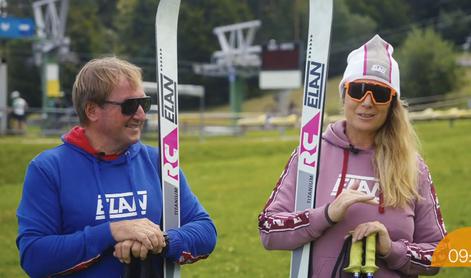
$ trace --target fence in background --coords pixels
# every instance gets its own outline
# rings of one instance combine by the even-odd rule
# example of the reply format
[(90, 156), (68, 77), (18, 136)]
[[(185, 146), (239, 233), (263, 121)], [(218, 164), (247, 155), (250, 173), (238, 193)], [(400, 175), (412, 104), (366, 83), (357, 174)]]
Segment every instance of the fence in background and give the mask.
[[(284, 115), (265, 113), (241, 113), (201, 112), (184, 112), (179, 114), (180, 132), (183, 135), (189, 135), (202, 137), (220, 135), (240, 135), (249, 130), (271, 130), (276, 129), (283, 131), (287, 128), (298, 128), (300, 118), (298, 114)], [(432, 97), (412, 99), (408, 100), (410, 113), (410, 119), (415, 122), (422, 121), (429, 121), (444, 120), (449, 121), (451, 127), (456, 120), (467, 119), (471, 119), (471, 96), (432, 96)], [(29, 109), (28, 113), (27, 122), (28, 126), (40, 131), (41, 134), (46, 136), (63, 134), (72, 127), (78, 124), (78, 119), (72, 107), (67, 108), (51, 108), (46, 110), (36, 109)], [(147, 116), (147, 120), (144, 127), (144, 136), (157, 136), (157, 127), (158, 123), (156, 106), (153, 106)], [(326, 124), (343, 118), (343, 115), (325, 115), (324, 119)], [(14, 129), (9, 132), (15, 134)]]

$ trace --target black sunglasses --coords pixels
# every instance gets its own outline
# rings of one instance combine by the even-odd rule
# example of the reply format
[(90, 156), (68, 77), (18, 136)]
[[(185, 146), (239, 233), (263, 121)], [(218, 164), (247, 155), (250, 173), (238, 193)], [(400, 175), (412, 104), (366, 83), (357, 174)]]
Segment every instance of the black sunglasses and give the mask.
[(123, 102), (118, 102), (105, 100), (104, 103), (108, 104), (119, 105), (121, 106), (121, 113), (128, 116), (134, 115), (140, 106), (141, 106), (144, 112), (146, 113), (150, 110), (151, 106), (151, 97), (147, 96), (146, 97), (136, 98), (131, 98), (127, 99)]
[(347, 94), (354, 100), (358, 102), (362, 102), (368, 94), (371, 94), (374, 104), (388, 104), (396, 94), (396, 91), (388, 86), (378, 82), (370, 81), (359, 81), (357, 82), (353, 81), (347, 83), (345, 87)]

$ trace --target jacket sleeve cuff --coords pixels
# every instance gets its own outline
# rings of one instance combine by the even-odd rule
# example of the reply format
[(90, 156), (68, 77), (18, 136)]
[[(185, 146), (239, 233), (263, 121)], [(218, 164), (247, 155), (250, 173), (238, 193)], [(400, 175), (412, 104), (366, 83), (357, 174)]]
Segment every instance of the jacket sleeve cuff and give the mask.
[(168, 246), (167, 248), (165, 257), (175, 262), (179, 260), (182, 251), (184, 247), (184, 244), (179, 235), (177, 231), (173, 230), (169, 230), (167, 231), (168, 239)]
[(310, 231), (311, 235), (316, 237), (322, 234), (324, 230), (325, 230), (333, 225), (326, 217), (325, 209), (326, 210), (327, 209), (327, 205), (326, 205), (313, 209), (309, 209), (309, 222), (311, 223), (310, 227)]
[(333, 221), (329, 216), (328, 214), (328, 210), (330, 205), (330, 203), (329, 203), (325, 205), (324, 212), (325, 217), (328, 222), (332, 227), (334, 225), (338, 222)]
[(85, 235), (87, 243), (87, 247), (92, 254), (99, 254), (111, 246), (117, 243), (112, 236), (109, 222), (105, 222), (96, 226), (87, 226), (84, 230)]
[(393, 241), (391, 244), (391, 249), (389, 254), (385, 256), (380, 256), (387, 264), (389, 268), (395, 270), (400, 268), (405, 264), (406, 264), (408, 259), (407, 254), (407, 250), (405, 245), (404, 242), (399, 240), (400, 241)]

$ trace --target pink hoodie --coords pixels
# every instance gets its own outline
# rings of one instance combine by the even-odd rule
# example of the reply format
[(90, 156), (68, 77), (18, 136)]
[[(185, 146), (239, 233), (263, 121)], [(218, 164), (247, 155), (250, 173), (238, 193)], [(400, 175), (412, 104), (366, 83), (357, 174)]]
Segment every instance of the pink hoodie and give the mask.
[[(420, 275), (432, 275), (437, 273), (439, 269), (430, 267), (433, 250), (446, 233), (438, 202), (428, 169), (423, 160), (419, 158), (419, 192), (423, 199), (416, 201), (405, 208), (386, 207), (383, 211), (376, 206), (362, 203), (352, 205), (347, 212), (345, 219), (338, 223), (329, 223), (325, 213), (326, 206), (334, 200), (340, 183), (344, 153), (344, 149), (350, 149), (350, 143), (344, 132), (344, 120), (330, 125), (324, 134), (321, 148), (320, 169), (316, 198), (316, 208), (294, 212), (297, 165), (297, 148), (292, 154), (277, 184), (259, 217), (259, 227), (261, 240), (266, 249), (293, 250), (309, 242), (314, 241), (311, 261), (312, 277), (330, 277), (346, 235), (358, 225), (365, 222), (378, 221), (384, 224), (388, 230), (392, 241), (392, 250), (387, 257), (377, 256), (376, 264), (381, 268), (375, 273), (375, 278), (388, 277), (416, 277)], [(375, 177), (373, 165), (374, 149), (355, 149), (350, 153), (344, 188), (351, 186), (355, 180), (360, 180), (360, 190), (369, 194), (373, 194), (380, 200), (379, 180)]]

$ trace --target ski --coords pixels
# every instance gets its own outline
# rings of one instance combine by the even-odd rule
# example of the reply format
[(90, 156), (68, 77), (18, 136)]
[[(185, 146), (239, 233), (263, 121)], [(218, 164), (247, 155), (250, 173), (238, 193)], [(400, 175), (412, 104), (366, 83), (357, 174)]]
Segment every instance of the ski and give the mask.
[[(298, 152), (298, 161), (297, 180), (295, 202), (295, 211), (303, 211), (309, 208), (315, 208), (316, 190), (319, 164), (321, 137), (326, 89), (328, 59), (332, 20), (333, 4), (333, 0), (309, 0), (309, 25), (306, 52), (306, 60), (300, 136), (300, 142)], [(308, 243), (292, 252), (291, 260), (290, 275), (291, 278), (307, 278), (310, 272), (310, 263), (311, 243)]]
[[(180, 227), (180, 190), (179, 185), (180, 181), (179, 170), (179, 150), (178, 115), (178, 78), (177, 55), (177, 29), (180, 0), (160, 0), (157, 10), (156, 17), (156, 74), (157, 72), (156, 80), (158, 85), (159, 125), (159, 138), (162, 192), (163, 204), (163, 227), (164, 233), (170, 229)], [(180, 266), (168, 260), (164, 260), (164, 267), (163, 272), (165, 278), (176, 278), (180, 277)]]

